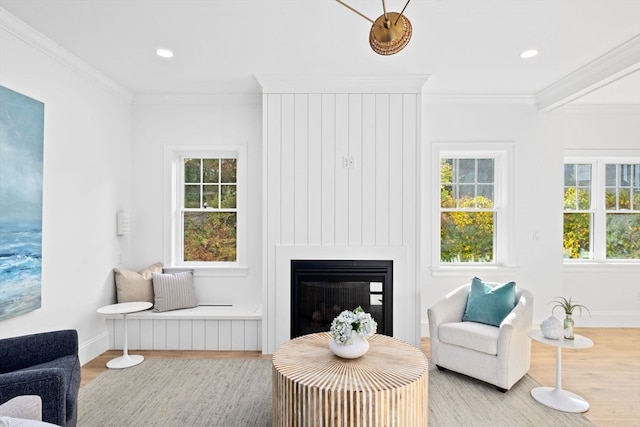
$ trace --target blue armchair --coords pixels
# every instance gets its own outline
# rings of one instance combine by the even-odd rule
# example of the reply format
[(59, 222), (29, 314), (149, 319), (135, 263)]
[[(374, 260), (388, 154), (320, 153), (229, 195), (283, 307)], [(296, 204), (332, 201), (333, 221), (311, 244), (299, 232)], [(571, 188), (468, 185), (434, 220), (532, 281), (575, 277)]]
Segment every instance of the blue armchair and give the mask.
[(75, 427), (77, 419), (77, 400), (80, 386), (81, 370), (78, 354), (78, 338), (76, 330), (62, 330), (10, 338), (0, 339), (0, 404), (20, 395), (39, 395), (42, 400), (42, 420), (60, 426)]

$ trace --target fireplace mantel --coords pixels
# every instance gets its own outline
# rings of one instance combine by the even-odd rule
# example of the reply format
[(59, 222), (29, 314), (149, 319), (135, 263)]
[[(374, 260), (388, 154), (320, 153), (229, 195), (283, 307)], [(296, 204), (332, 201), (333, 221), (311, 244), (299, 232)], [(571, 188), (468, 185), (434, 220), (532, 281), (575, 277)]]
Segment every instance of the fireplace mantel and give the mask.
[(407, 270), (407, 247), (340, 247), (302, 246), (276, 246), (276, 263), (275, 280), (276, 286), (274, 298), (263, 307), (263, 329), (266, 333), (267, 340), (263, 339), (264, 352), (272, 354), (278, 346), (290, 339), (291, 261), (295, 259), (374, 260), (393, 260), (393, 281), (394, 285), (393, 312), (394, 337), (419, 347), (420, 336), (419, 327), (420, 312), (419, 307), (419, 298), (413, 285), (408, 279)]

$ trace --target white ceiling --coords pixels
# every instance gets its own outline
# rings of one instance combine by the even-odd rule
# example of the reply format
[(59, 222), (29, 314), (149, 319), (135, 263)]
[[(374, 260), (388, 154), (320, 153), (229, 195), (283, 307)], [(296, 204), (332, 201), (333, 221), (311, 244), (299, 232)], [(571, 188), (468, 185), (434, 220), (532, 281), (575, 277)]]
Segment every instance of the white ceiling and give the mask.
[[(413, 25), (413, 36), (408, 46), (398, 54), (387, 57), (376, 55), (367, 44), (371, 24), (333, 0), (0, 0), (0, 6), (136, 95), (239, 93), (258, 93), (260, 89), (253, 75), (270, 74), (367, 75), (430, 74), (424, 92), (436, 94), (474, 94), (533, 95), (640, 34), (640, 0), (412, 0), (405, 13)], [(637, 71), (575, 101), (586, 103), (640, 103), (640, 72)], [(381, 2), (372, 0), (345, 0), (349, 4), (375, 20), (382, 12)], [(154, 52), (159, 46), (174, 49), (175, 57), (170, 60), (159, 59)], [(537, 48), (541, 54), (530, 60), (519, 59), (520, 50)], [(405, 0), (387, 0), (388, 11), (400, 11)]]

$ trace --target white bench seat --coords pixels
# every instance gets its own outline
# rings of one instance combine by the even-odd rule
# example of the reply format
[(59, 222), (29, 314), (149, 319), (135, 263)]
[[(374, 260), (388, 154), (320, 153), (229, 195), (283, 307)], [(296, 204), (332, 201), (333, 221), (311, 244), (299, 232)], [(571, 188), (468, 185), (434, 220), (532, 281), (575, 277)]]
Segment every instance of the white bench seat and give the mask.
[[(257, 304), (238, 304), (234, 305), (200, 305), (194, 308), (182, 309), (160, 312), (154, 312), (153, 309), (128, 314), (128, 319), (210, 319), (262, 319), (262, 314), (261, 305)], [(121, 319), (123, 315), (106, 315), (106, 319)]]
[[(232, 305), (203, 305), (188, 309), (182, 309), (163, 312), (155, 312), (149, 310), (128, 314), (128, 349), (136, 350), (212, 350), (257, 351), (261, 350), (261, 335), (262, 309), (260, 304), (234, 304)], [(122, 315), (105, 315), (109, 335), (109, 344), (111, 349), (122, 349), (123, 343), (124, 328)]]

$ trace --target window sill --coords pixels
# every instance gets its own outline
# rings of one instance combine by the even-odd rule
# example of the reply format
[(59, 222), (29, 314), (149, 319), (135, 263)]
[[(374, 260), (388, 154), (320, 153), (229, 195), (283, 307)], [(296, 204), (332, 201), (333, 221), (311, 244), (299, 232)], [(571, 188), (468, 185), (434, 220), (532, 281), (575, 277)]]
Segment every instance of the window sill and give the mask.
[(170, 267), (165, 267), (164, 270), (171, 270), (173, 269), (182, 271), (187, 270), (193, 270), (194, 274), (194, 277), (244, 277), (248, 275), (249, 270), (248, 266), (198, 266), (172, 266)]
[(640, 262), (604, 262), (587, 261), (583, 262), (573, 262), (569, 263), (565, 262), (563, 266), (564, 271), (568, 273), (595, 272), (636, 273), (640, 273)]
[(443, 266), (431, 267), (431, 271), (432, 277), (457, 276), (462, 276), (470, 278), (470, 275), (486, 274), (511, 276), (518, 271), (519, 267), (510, 266), (490, 265), (485, 266), (481, 265), (457, 265), (455, 266)]

